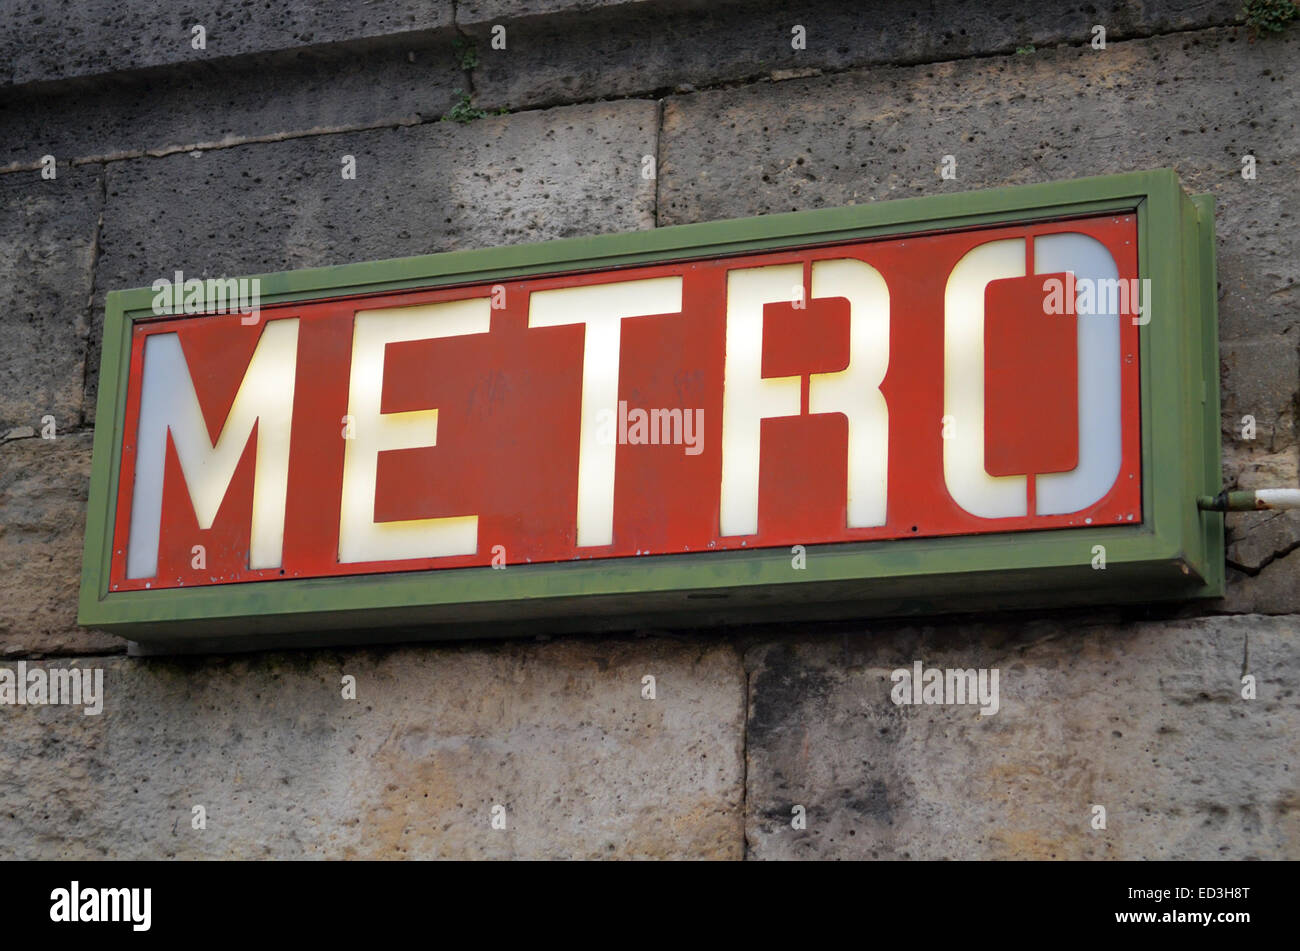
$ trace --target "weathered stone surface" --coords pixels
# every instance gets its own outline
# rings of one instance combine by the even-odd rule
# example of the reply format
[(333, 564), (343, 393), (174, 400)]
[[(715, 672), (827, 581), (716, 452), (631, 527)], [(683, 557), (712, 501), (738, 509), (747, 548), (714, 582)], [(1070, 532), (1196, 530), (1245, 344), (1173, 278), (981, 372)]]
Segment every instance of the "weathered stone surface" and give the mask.
[(20, 425), (39, 427), (42, 416), (52, 414), (61, 429), (77, 426), (81, 412), (88, 309), (91, 292), (98, 218), (102, 206), (100, 170), (58, 167), (55, 179), (43, 179), (38, 171), (0, 176), (0, 341), (0, 434)]
[[(1228, 340), (1221, 343), (1224, 483), (1229, 488), (1250, 489), (1292, 487), (1300, 484), (1300, 450), (1297, 446), (1295, 406), (1300, 379), (1296, 350), (1288, 334), (1255, 340)], [(1229, 566), (1227, 595), (1216, 608), (1237, 613), (1288, 614), (1300, 613), (1300, 559), (1292, 555), (1300, 546), (1300, 512), (1230, 512), (1226, 517), (1226, 558)], [(1244, 438), (1244, 416), (1255, 417), (1256, 432), (1254, 440)]]
[(1231, 565), (1251, 571), (1257, 571), (1276, 558), (1282, 557), (1294, 548), (1300, 546), (1300, 513), (1284, 511), (1229, 513), (1227, 524), (1227, 559)]
[[(192, 50), (185, 25), (149, 16), (150, 42), (142, 41), (129, 5), (109, 30), (94, 31), (95, 57), (78, 63), (87, 18), (70, 19), (35, 0), (11, 23), (10, 44), (45, 38), (6, 57), (20, 85), (0, 97), (0, 168), (28, 166), (45, 154), (76, 159), (345, 127), (376, 127), (443, 115), (455, 99), (454, 89), (467, 87), (448, 4), (382, 4), (325, 15), (318, 10), (276, 9), (275, 23), (259, 22), (271, 14), (248, 7), (212, 12), (207, 51)], [(895, 3), (867, 15), (828, 0), (802, 5), (797, 18), (808, 32), (808, 46), (796, 52), (790, 44), (793, 15), (783, 4), (717, 3), (703, 7), (688, 0), (542, 0), (522, 4), (486, 0), (458, 5), (459, 31), (478, 43), (474, 79), (480, 104), (518, 109), (763, 76), (1009, 52), (1024, 42), (1084, 42), (1094, 23), (1106, 24), (1110, 38), (1231, 23), (1237, 12), (1229, 0), (1148, 4), (1119, 0), (1089, 11), (999, 4), (973, 11), (957, 3)], [(507, 50), (491, 49), (491, 30), (498, 24), (508, 28)]]
[[(464, 125), (449, 122), (399, 129), (336, 135), (110, 164), (96, 291), (94, 342), (87, 406), (93, 407), (104, 291), (144, 286), (179, 269), (194, 277), (249, 274), (653, 227), (654, 183), (641, 178), (641, 157), (653, 153), (658, 108), (652, 102), (622, 101), (483, 119)], [(357, 179), (343, 180), (340, 161), (347, 153), (356, 157)]]
[(363, 129), (433, 120), (446, 114), (467, 82), (453, 45), (454, 32), (450, 30), (361, 51), (327, 47), (322, 50), (240, 58), (217, 66), (200, 63), (49, 86), (26, 87), (0, 96), (0, 169), (29, 167), (47, 153), (71, 161), (155, 153), (181, 147), (243, 141), (258, 137), (288, 137), (343, 128)]
[(0, 444), (0, 656), (124, 652), (125, 642), (111, 635), (79, 628), (76, 623), (91, 456), (91, 433), (73, 433), (52, 439), (24, 438)]
[[(759, 646), (745, 658), (750, 680), (747, 750), (746, 834), (751, 858), (1076, 859), (1294, 859), (1300, 856), (1300, 779), (1293, 768), (1300, 750), (1296, 620), (1248, 616), (1120, 625), (1044, 621), (999, 625), (885, 628), (840, 638)], [(894, 705), (890, 672), (920, 659), (928, 668), (999, 668), (1000, 710), (981, 719), (975, 706)], [(1243, 672), (1257, 677), (1257, 700), (1241, 699)], [(1107, 829), (1092, 830), (1093, 804), (1105, 806)], [(794, 804), (807, 809), (807, 829), (790, 827)]]
[[(667, 98), (660, 146), (658, 223), (663, 225), (947, 193), (1161, 167), (1175, 168), (1188, 191), (1215, 195), (1222, 338), (1253, 338), (1283, 334), (1299, 325), (1300, 259), (1293, 253), (1295, 224), (1300, 218), (1300, 119), (1300, 30), (1248, 45), (1244, 31), (1222, 29), (1109, 44), (1104, 52), (1083, 47), (902, 68), (884, 68)], [(945, 154), (956, 157), (957, 181), (943, 181), (938, 173)], [(1257, 179), (1241, 179), (1241, 155), (1258, 157)]]
[(633, 8), (645, 6), (653, 6), (662, 10), (683, 5), (682, 0), (666, 2), (662, 0), (462, 0), (457, 4), (456, 21), (461, 26), (485, 22), (492, 22), (552, 15), (559, 13), (586, 12), (611, 8)]
[[(1293, 555), (1300, 533), (1294, 514), (1287, 513), (1285, 524), (1271, 531), (1244, 553), (1237, 545), (1230, 546), (1228, 554), (1227, 592), (1218, 609), (1233, 613), (1252, 613), (1274, 615), (1296, 615), (1300, 608), (1300, 559)], [(1239, 570), (1243, 565), (1250, 565), (1250, 571)], [(1257, 569), (1251, 564), (1252, 560), (1260, 564)]]
[[(740, 858), (742, 847), (744, 673), (734, 650), (647, 639), (637, 642), (527, 644), (261, 655), (218, 661), (104, 659), (105, 675), (106, 707), (98, 717), (70, 707), (0, 707), (0, 851), (13, 858), (470, 858), (568, 858), (629, 857)], [(341, 700), (341, 678), (356, 677), (357, 701)], [(640, 699), (644, 675), (656, 676), (657, 700)], [(190, 827), (195, 804), (206, 808), (206, 830)], [(505, 806), (506, 829), (491, 828), (493, 805)]]
[[(1300, 558), (1280, 561), (1300, 546), (1300, 512), (1270, 511), (1228, 513), (1225, 517), (1226, 558), (1230, 568), (1225, 609), (1241, 612), (1271, 614), (1300, 612)], [(1224, 485), (1229, 488), (1250, 489), (1294, 487), (1298, 484), (1298, 453), (1293, 428), (1293, 407), (1289, 399), (1278, 412), (1264, 407), (1279, 405), (1275, 399), (1241, 400), (1225, 387), (1224, 399), (1243, 405), (1259, 405), (1264, 414), (1256, 440), (1242, 439), (1241, 416), (1225, 411), (1223, 434)], [(1259, 354), (1261, 373), (1271, 377), (1285, 377), (1286, 350), (1266, 349)], [(1225, 349), (1225, 360), (1234, 357)], [(1249, 372), (1238, 375), (1249, 379)]]
[[(387, 0), (365, 4), (304, 2), (261, 4), (225, 2), (197, 10), (142, 0), (83, 0), (72, 7), (54, 0), (22, 0), (6, 8), (6, 31), (0, 38), (0, 84), (20, 84), (56, 80), (170, 64), (181, 64), (276, 50), (293, 49), (347, 40), (374, 39), (409, 32), (450, 26), (453, 0)], [(205, 49), (194, 49), (194, 25), (205, 28)]]
[[(1289, 336), (1225, 340), (1220, 346), (1222, 435), (1225, 446), (1232, 446), (1232, 458), (1241, 459), (1244, 464), (1241, 472), (1225, 472), (1225, 477), (1250, 479), (1251, 459), (1281, 453), (1296, 444), (1296, 408), (1297, 392), (1300, 388), (1300, 352), (1295, 341)], [(1247, 415), (1254, 421), (1253, 439), (1246, 438)]]
[[(757, 79), (788, 70), (840, 70), (886, 63), (934, 62), (1013, 51), (1032, 44), (1089, 44), (1094, 25), (1105, 25), (1108, 40), (1234, 23), (1240, 6), (1231, 0), (1175, 0), (1159, 4), (1120, 0), (1085, 5), (1025, 4), (1007, 0), (974, 5), (956, 0), (912, 0), (864, 7), (827, 0), (813, 0), (794, 6), (779, 2), (718, 2), (701, 4), (678, 0), (629, 3), (543, 0), (519, 4), (490, 0), (472, 0), (458, 5), (457, 24), (479, 43), (476, 89), (485, 103), (516, 108), (614, 95), (644, 95), (649, 91)], [(490, 49), (491, 27), (507, 26), (506, 50)], [(794, 27), (804, 27), (804, 48), (794, 48)]]
[[(1259, 339), (1225, 341), (1221, 347), (1222, 377), (1221, 400), (1225, 487), (1251, 489), (1297, 486), (1300, 452), (1297, 448), (1295, 407), (1300, 378), (1296, 349), (1289, 335)], [(1246, 512), (1227, 515), (1227, 561), (1236, 570), (1229, 576), (1233, 587), (1242, 586), (1242, 592), (1230, 591), (1226, 602), (1236, 610), (1273, 614), (1300, 611), (1300, 561), (1288, 561), (1273, 568), (1272, 563), (1300, 547), (1300, 512)], [(1255, 438), (1247, 439), (1246, 416), (1254, 417)]]

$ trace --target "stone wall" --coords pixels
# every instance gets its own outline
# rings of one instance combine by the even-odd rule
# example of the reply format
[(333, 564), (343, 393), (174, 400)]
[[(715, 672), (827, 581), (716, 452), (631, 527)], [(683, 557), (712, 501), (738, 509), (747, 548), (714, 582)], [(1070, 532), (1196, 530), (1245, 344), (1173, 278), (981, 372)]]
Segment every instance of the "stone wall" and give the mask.
[[(78, 15), (49, 0), (6, 0), (0, 50), (0, 651), (4, 663), (104, 668), (107, 696), (101, 716), (66, 707), (0, 709), (0, 854), (16, 857), (409, 857), (1300, 858), (1300, 698), (1296, 697), (1300, 516), (1230, 515), (1228, 595), (1220, 601), (1171, 607), (701, 631), (176, 659), (127, 657), (122, 640), (75, 625), (104, 295), (180, 269), (192, 277), (264, 272), (1173, 166), (1188, 190), (1216, 196), (1225, 482), (1230, 486), (1296, 485), (1299, 371), (1300, 27), (1252, 40), (1234, 0), (1177, 0), (967, 4), (902, 0), (873, 9), (813, 0), (791, 15), (778, 3), (570, 0), (275, 4), (283, 13), (221, 1), (207, 14), (140, 0), (78, 4)], [(919, 659), (931, 666), (1000, 668), (1001, 710), (891, 704), (889, 671)], [(438, 121), (470, 97), (473, 122)], [(957, 181), (939, 178), (942, 155), (957, 157)], [(342, 155), (357, 157), (356, 181), (339, 176)], [(657, 156), (658, 178), (641, 178), (642, 155)], [(1241, 698), (1242, 674), (1257, 678), (1257, 699)], [(1242, 155), (1257, 156), (1256, 179), (1240, 176)], [(343, 676), (356, 677), (357, 700), (340, 698)], [(1241, 439), (1242, 416), (1257, 419), (1257, 439)], [(1094, 24), (1107, 27), (1106, 49), (1090, 46)], [(493, 26), (505, 26), (506, 50), (491, 49)], [(643, 676), (656, 677), (656, 699), (641, 699)], [(806, 28), (807, 49), (791, 48), (793, 26)], [(1106, 806), (1107, 829), (1091, 828), (1096, 804)], [(40, 175), (45, 154), (56, 156), (57, 178)], [(206, 49), (192, 48), (193, 24), (205, 26)], [(41, 439), (43, 417), (54, 416), (57, 438)], [(506, 829), (490, 827), (495, 805), (505, 806)], [(205, 807), (206, 829), (192, 829), (193, 806)]]

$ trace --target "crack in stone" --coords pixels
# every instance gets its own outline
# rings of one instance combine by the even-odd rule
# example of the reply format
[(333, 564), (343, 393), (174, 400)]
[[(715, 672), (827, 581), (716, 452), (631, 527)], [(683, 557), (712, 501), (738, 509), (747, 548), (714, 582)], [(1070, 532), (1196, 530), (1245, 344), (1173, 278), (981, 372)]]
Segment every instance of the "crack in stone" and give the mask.
[(741, 664), (744, 675), (744, 688), (741, 730), (741, 768), (740, 811), (742, 826), (741, 857), (743, 861), (749, 860), (752, 851), (748, 833), (748, 793), (749, 771), (749, 715), (751, 680), (751, 672), (745, 669), (744, 660), (745, 652), (741, 651)]
[(1230, 567), (1250, 577), (1257, 577), (1267, 566), (1285, 558), (1300, 548), (1300, 539), (1297, 539), (1283, 549), (1277, 550), (1264, 558), (1258, 566), (1252, 567), (1236, 562), (1229, 558), (1225, 558), (1225, 563)]
[(99, 192), (99, 207), (96, 223), (92, 235), (90, 252), (90, 287), (84, 315), (84, 321), (76, 329), (80, 339), (83, 365), (83, 381), (80, 407), (78, 413), (78, 429), (84, 428), (87, 423), (86, 395), (88, 391), (92, 369), (91, 352), (91, 335), (94, 324), (95, 303), (97, 282), (97, 270), (101, 252), (100, 248), (105, 209), (107, 204), (107, 179), (109, 171), (106, 165), (101, 165), (98, 176)]

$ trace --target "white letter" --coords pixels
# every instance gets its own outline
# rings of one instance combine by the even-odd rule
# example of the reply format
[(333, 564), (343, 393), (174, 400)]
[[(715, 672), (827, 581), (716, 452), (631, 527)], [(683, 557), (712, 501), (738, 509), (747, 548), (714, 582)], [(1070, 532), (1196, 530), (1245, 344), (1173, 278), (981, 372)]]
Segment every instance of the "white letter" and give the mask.
[(886, 524), (889, 416), (885, 397), (879, 390), (889, 365), (890, 294), (880, 271), (855, 258), (813, 262), (811, 269), (812, 298), (847, 298), (850, 308), (850, 360), (844, 371), (810, 374), (809, 410), (811, 414), (842, 412), (848, 419), (847, 526), (854, 529)]
[(437, 445), (437, 408), (388, 414), (380, 413), (386, 345), (395, 343), (489, 332), (491, 303), (487, 297), (358, 312), (355, 317), (349, 393), (348, 415), (359, 421), (353, 438), (345, 440), (338, 560), (345, 563), (426, 558), (476, 553), (478, 544), (476, 515), (377, 522), (374, 518), (378, 457), (381, 452)]
[(990, 477), (985, 468), (984, 359), (985, 289), (992, 280), (1025, 276), (1024, 239), (1004, 239), (978, 245), (963, 256), (950, 273), (945, 292), (944, 343), (944, 416), (962, 415), (962, 422), (943, 442), (944, 481), (954, 501), (972, 515), (987, 518), (1025, 515), (1027, 511), (1027, 479), (1023, 476)]
[(177, 333), (150, 335), (145, 344), (139, 432), (128, 551), (128, 579), (156, 576), (161, 525), (161, 509), (167, 435), (171, 433), (200, 529), (211, 528), (255, 424), (257, 433), (249, 556), (249, 568), (274, 568), (281, 564), (291, 425), (296, 369), (298, 319), (292, 318), (266, 323), (215, 445), (211, 442)]
[(581, 547), (612, 545), (616, 444), (601, 439), (602, 410), (617, 413), (622, 319), (680, 313), (682, 305), (682, 278), (678, 276), (663, 277), (533, 292), (529, 304), (529, 326), (539, 328), (581, 323), (585, 326), (578, 476), (577, 545)]
[(764, 304), (789, 301), (789, 287), (802, 280), (803, 264), (796, 263), (731, 270), (727, 273), (726, 348), (724, 369), (720, 517), (720, 531), (723, 536), (750, 535), (758, 531), (759, 476), (761, 419), (773, 417), (798, 416), (801, 412), (801, 377), (762, 378), (761, 374)]
[(133, 905), (132, 919), (135, 923), (132, 930), (139, 932), (148, 931), (151, 925), (151, 888), (133, 889)]
[(70, 898), (68, 890), (60, 888), (52, 891), (50, 896), (53, 902), (50, 912), (51, 921), (65, 922), (69, 921), (69, 902)]
[[(1036, 479), (1037, 513), (1041, 515), (1065, 514), (1086, 508), (1105, 496), (1119, 475), (1122, 452), (1121, 423), (1121, 350), (1119, 310), (1099, 301), (1092, 314), (1077, 317), (1078, 402), (1078, 464), (1072, 471), (1040, 474)], [(1040, 273), (1072, 272), (1079, 280), (1117, 280), (1119, 271), (1112, 255), (1100, 241), (1081, 233), (1069, 232), (1038, 237), (1034, 242), (1035, 272)]]
[[(878, 270), (854, 258), (814, 262), (812, 266), (812, 299), (846, 297), (850, 308), (850, 360), (844, 371), (810, 374), (809, 414), (843, 413), (848, 419), (847, 527), (866, 527), (886, 524), (888, 408), (879, 388), (888, 366), (889, 291)], [(728, 273), (720, 528), (723, 535), (750, 535), (758, 531), (758, 496), (761, 420), (768, 417), (800, 415), (800, 377), (762, 378), (761, 373), (764, 304), (788, 301), (791, 282), (803, 280), (801, 263), (735, 270)]]
[(997, 667), (987, 671), (980, 669), (978, 682), (980, 709), (980, 716), (994, 716), (1000, 708), (999, 690), (998, 685), (1000, 672)]
[(905, 668), (899, 668), (891, 672), (891, 681), (895, 685), (891, 691), (891, 700), (896, 705), (903, 705), (910, 704), (912, 700), (911, 677), (911, 671)]
[(102, 713), (104, 696), (103, 683), (103, 669), (95, 668), (91, 677), (92, 671), (85, 671), (82, 676), (83, 696), (83, 715), (98, 715)]

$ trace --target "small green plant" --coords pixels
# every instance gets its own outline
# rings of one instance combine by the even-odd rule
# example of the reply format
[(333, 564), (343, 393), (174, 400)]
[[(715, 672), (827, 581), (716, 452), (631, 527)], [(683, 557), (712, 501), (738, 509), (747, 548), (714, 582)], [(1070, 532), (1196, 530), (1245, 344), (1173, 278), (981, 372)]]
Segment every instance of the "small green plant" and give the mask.
[(1025, 55), (1032, 54), (1036, 51), (1034, 45), (1031, 44), (1026, 46), (1016, 48), (1016, 55)]
[(479, 63), (476, 43), (472, 40), (457, 36), (453, 41), (453, 45), (457, 53), (460, 67), (462, 71), (468, 72), (477, 67)]
[(1252, 39), (1266, 33), (1277, 33), (1283, 30), (1286, 23), (1300, 15), (1300, 11), (1293, 0), (1244, 0), (1242, 12), (1246, 23), (1252, 30)]
[(455, 88), (454, 93), (459, 95), (459, 99), (446, 114), (441, 117), (439, 121), (452, 121), (464, 124), (493, 115), (508, 115), (508, 107), (503, 106), (496, 110), (490, 111), (476, 107), (472, 103), (470, 94)]

